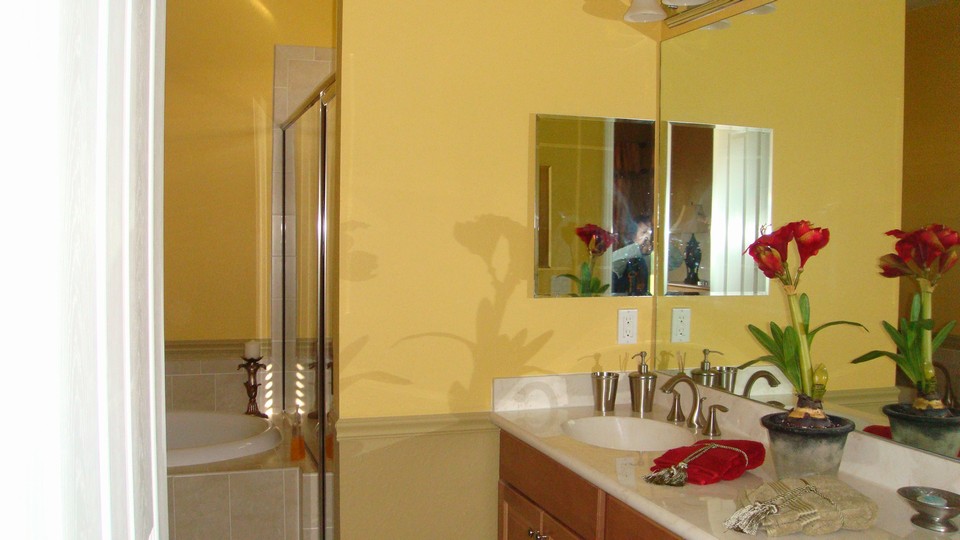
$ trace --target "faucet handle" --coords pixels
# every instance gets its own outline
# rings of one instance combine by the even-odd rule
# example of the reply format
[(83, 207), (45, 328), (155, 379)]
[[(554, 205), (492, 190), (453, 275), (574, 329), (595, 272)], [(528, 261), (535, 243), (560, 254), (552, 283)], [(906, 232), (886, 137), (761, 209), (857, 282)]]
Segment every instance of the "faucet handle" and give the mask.
[(680, 402), (680, 394), (674, 389), (672, 392), (673, 397), (673, 401), (671, 409), (667, 417), (667, 422), (672, 422), (676, 424), (680, 424), (684, 422), (685, 416), (682, 410)]
[(702, 431), (702, 435), (709, 437), (717, 437), (721, 435), (721, 432), (719, 428), (717, 417), (717, 411), (724, 412), (728, 412), (728, 408), (722, 405), (714, 404), (709, 407), (708, 420)]

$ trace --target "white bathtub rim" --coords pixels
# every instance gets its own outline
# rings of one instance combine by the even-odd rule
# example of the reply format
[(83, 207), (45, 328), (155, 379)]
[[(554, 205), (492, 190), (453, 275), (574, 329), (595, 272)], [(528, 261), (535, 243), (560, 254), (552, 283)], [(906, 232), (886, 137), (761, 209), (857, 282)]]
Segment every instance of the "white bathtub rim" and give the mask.
[(282, 436), (278, 427), (270, 420), (241, 414), (178, 410), (167, 412), (167, 423), (171, 424), (171, 417), (183, 415), (198, 418), (204, 417), (213, 422), (240, 422), (258, 427), (249, 429), (256, 432), (241, 439), (181, 448), (167, 449), (167, 467), (179, 467), (215, 463), (253, 455), (272, 450), (280, 444)]

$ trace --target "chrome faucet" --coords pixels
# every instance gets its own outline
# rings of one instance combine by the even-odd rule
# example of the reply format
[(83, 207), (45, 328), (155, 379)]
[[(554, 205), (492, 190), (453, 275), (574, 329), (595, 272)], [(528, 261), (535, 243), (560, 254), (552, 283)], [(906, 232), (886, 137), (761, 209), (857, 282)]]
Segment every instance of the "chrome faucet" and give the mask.
[(690, 414), (687, 418), (687, 427), (696, 428), (702, 427), (705, 423), (702, 417), (701, 410), (701, 404), (705, 398), (701, 398), (697, 385), (691, 377), (685, 373), (681, 372), (671, 378), (662, 385), (661, 391), (665, 393), (673, 392), (676, 385), (681, 382), (687, 384), (690, 388), (692, 392), (692, 410)]
[(772, 387), (776, 387), (780, 385), (780, 381), (770, 372), (766, 370), (759, 370), (750, 376), (745, 385), (742, 396), (746, 398), (750, 398), (750, 393), (755, 382), (759, 379), (764, 379)]

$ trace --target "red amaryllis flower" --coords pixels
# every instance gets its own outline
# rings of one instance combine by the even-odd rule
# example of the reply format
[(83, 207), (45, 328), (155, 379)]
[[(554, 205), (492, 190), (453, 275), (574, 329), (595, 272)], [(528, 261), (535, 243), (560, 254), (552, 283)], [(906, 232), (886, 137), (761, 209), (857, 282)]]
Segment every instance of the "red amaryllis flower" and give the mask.
[(807, 260), (818, 253), (820, 249), (826, 246), (829, 241), (829, 230), (825, 228), (819, 228), (811, 227), (810, 222), (803, 220), (790, 223), (785, 226), (790, 228), (796, 241), (800, 258), (799, 267), (803, 268)]
[(913, 272), (910, 267), (906, 264), (900, 256), (896, 254), (888, 254), (880, 258), (881, 274), (885, 277), (900, 277), (906, 275), (911, 275)]
[(785, 264), (788, 254), (788, 244), (793, 238), (793, 232), (788, 226), (784, 226), (769, 234), (762, 235), (752, 244), (747, 249), (748, 254), (753, 257), (760, 270), (770, 279), (783, 277), (786, 271)]
[(898, 238), (895, 247), (896, 253), (883, 256), (880, 262), (881, 274), (887, 277), (899, 277), (905, 275), (911, 275), (928, 279), (934, 282), (944, 273), (955, 265), (960, 257), (960, 235), (957, 231), (939, 224), (933, 224), (908, 233), (898, 229), (890, 230), (885, 234)]
[(615, 235), (594, 224), (588, 224), (575, 230), (578, 236), (586, 245), (589, 251), (592, 256), (598, 256), (604, 253), (614, 242), (616, 238)]

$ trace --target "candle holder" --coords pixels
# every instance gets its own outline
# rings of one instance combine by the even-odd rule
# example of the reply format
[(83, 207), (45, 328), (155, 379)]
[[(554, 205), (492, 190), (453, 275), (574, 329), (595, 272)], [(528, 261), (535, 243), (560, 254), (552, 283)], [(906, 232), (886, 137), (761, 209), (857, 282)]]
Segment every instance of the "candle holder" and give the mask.
[(258, 409), (257, 399), (258, 389), (261, 384), (257, 382), (257, 372), (267, 367), (259, 362), (263, 357), (251, 358), (241, 357), (245, 363), (237, 366), (238, 370), (242, 368), (246, 370), (248, 378), (244, 383), (249, 400), (245, 414), (264, 418), (268, 417)]

